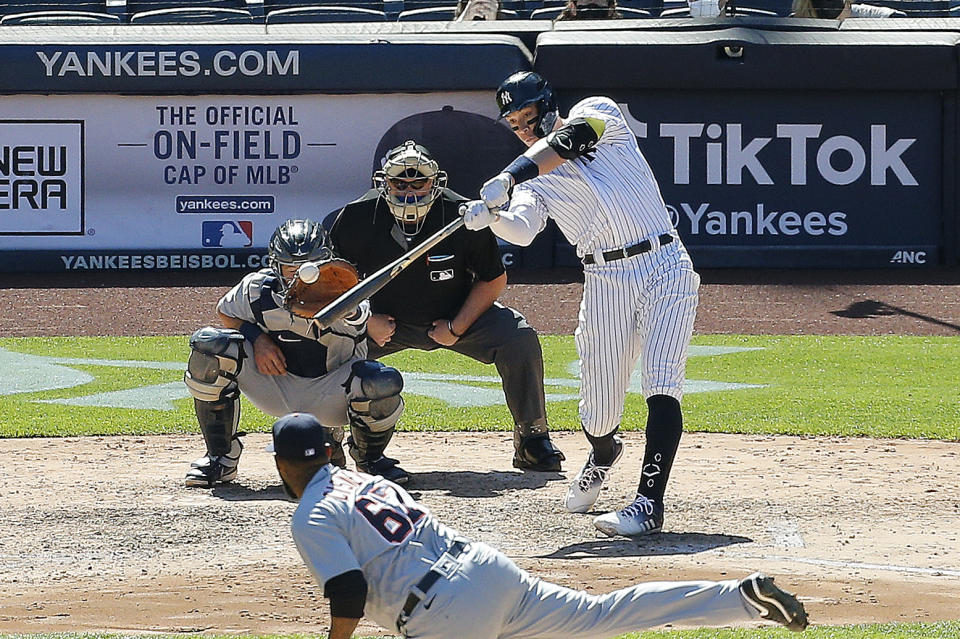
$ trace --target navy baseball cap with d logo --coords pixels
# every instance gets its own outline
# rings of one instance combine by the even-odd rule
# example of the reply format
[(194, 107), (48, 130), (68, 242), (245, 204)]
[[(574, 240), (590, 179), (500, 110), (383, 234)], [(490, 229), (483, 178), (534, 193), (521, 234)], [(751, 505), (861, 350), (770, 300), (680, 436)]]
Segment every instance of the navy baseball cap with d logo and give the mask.
[(275, 422), (272, 430), (273, 442), (266, 450), (274, 453), (279, 457), (292, 460), (302, 460), (329, 459), (330, 451), (330, 440), (326, 430), (313, 414), (296, 412), (284, 415)]

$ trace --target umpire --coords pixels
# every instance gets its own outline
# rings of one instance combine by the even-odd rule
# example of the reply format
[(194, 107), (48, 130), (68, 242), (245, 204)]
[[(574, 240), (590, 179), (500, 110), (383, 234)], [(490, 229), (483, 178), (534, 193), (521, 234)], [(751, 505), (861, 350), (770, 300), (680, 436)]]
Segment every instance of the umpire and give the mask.
[[(374, 359), (409, 348), (427, 350), (446, 348), (486, 364), (493, 363), (501, 376), (507, 404), (515, 423), (513, 466), (525, 470), (559, 472), (564, 455), (550, 441), (546, 417), (542, 353), (537, 334), (520, 313), (496, 302), (508, 282), (493, 232), (473, 233), (461, 228), (400, 274), (370, 299), (372, 315), (367, 323), (369, 358)], [(388, 151), (373, 179), (374, 188), (324, 221), (338, 255), (354, 264), (363, 278), (415, 247), (458, 216), (459, 205), (467, 200), (446, 187), (447, 176), (427, 149), (413, 141), (408, 141)]]

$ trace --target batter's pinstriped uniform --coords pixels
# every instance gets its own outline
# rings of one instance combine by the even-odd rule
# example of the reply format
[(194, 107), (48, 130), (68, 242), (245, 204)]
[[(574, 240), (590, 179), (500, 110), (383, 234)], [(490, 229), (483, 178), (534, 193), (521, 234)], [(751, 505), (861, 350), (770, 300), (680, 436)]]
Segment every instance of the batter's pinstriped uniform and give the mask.
[[(643, 390), (646, 397), (660, 394), (682, 399), (687, 349), (692, 333), (698, 299), (699, 277), (673, 226), (655, 178), (617, 104), (605, 97), (590, 97), (574, 105), (566, 119), (589, 118), (602, 120), (605, 128), (590, 159), (582, 157), (567, 162), (548, 173), (515, 186), (509, 211), (526, 217), (541, 230), (550, 216), (570, 243), (576, 246), (578, 257), (592, 256), (595, 263), (584, 265), (584, 289), (575, 341), (581, 361), (581, 389), (580, 415), (584, 429), (589, 435), (600, 436), (613, 432), (620, 423), (626, 391), (638, 358), (642, 358)], [(602, 253), (643, 242), (651, 241), (653, 249), (639, 255), (607, 262)], [(669, 234), (673, 240), (661, 246), (659, 236)]]

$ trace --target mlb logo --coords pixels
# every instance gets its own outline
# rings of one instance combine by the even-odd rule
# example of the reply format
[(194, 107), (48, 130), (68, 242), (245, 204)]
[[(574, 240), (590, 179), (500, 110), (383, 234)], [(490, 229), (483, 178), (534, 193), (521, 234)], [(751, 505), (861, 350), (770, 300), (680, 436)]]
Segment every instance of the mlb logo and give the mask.
[(230, 221), (220, 220), (218, 221), (203, 221), (202, 226), (202, 247), (207, 248), (243, 248), (250, 247), (253, 242), (253, 223), (249, 221)]

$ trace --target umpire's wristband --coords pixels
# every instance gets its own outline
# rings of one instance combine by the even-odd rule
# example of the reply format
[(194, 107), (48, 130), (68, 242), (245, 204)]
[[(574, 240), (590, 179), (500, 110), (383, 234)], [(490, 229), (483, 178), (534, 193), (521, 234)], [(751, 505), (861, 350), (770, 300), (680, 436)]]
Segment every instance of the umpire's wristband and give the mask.
[(539, 167), (533, 160), (524, 155), (520, 155), (509, 165), (503, 171), (510, 174), (514, 180), (514, 184), (518, 184), (528, 180), (539, 176)]
[(263, 332), (256, 324), (244, 321), (241, 325), (238, 330), (252, 346)]

